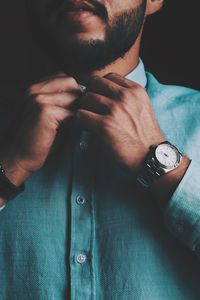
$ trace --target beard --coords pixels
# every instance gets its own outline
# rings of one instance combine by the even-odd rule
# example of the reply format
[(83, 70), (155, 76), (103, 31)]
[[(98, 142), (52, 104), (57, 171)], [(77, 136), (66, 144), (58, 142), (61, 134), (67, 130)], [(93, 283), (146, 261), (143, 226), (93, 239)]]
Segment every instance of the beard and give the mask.
[[(41, 24), (36, 31), (36, 37), (39, 38), (41, 44), (56, 62), (62, 70), (67, 70), (67, 74), (84, 73), (88, 73), (97, 70), (101, 70), (110, 65), (119, 58), (123, 58), (124, 56), (134, 44), (140, 32), (144, 22), (146, 4), (146, 0), (142, 0), (141, 4), (134, 9), (127, 10), (114, 17), (112, 21), (106, 28), (105, 33), (105, 37), (103, 40), (99, 39), (81, 40), (75, 40), (73, 38), (65, 38), (64, 33), (57, 32), (52, 28)], [(37, 27), (34, 26), (34, 32)]]

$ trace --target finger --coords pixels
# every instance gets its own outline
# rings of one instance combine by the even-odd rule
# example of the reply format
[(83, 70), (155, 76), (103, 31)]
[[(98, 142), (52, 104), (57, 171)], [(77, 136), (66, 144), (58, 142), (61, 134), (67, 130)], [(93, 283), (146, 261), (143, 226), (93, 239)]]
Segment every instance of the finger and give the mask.
[(52, 116), (53, 114), (58, 124), (59, 125), (60, 125), (64, 122), (65, 122), (70, 119), (74, 117), (74, 113), (69, 111), (69, 110), (64, 109), (59, 107), (52, 107)]
[(56, 93), (54, 94), (40, 94), (35, 97), (35, 102), (39, 104), (46, 104), (53, 105), (67, 109), (74, 110), (78, 108), (78, 102), (79, 94), (77, 93)]
[(32, 112), (33, 122), (39, 127), (37, 128), (41, 128), (42, 124), (44, 124), (44, 121), (49, 123), (49, 125), (46, 127), (43, 126), (44, 131), (45, 129), (46, 131), (47, 127), (51, 128), (50, 123), (55, 125), (55, 128), (58, 128), (62, 123), (67, 121), (75, 116), (75, 113), (70, 111), (63, 108), (50, 105), (46, 105), (40, 112), (40, 114), (39, 115), (37, 110), (33, 110)]
[(84, 94), (79, 98), (79, 108), (91, 111), (95, 113), (102, 114), (109, 114), (111, 111), (112, 104), (113, 101), (106, 97), (93, 93), (88, 92)]
[(77, 112), (77, 119), (80, 125), (86, 130), (91, 132), (98, 133), (100, 129), (100, 125), (102, 120), (102, 116), (93, 112), (82, 109), (79, 109)]
[(109, 98), (116, 99), (117, 99), (117, 96), (121, 87), (117, 84), (106, 78), (97, 76), (93, 76), (90, 80), (87, 87), (86, 91), (98, 94)]
[(72, 91), (82, 93), (81, 88), (73, 77), (69, 77), (65, 76), (66, 77), (57, 77), (51, 80), (46, 81), (35, 84), (31, 86), (29, 90), (29, 94), (49, 93), (59, 93)]
[(120, 75), (116, 73), (110, 73), (106, 75), (103, 77), (121, 86), (126, 88), (130, 88), (138, 85), (138, 84), (128, 79), (127, 79)]

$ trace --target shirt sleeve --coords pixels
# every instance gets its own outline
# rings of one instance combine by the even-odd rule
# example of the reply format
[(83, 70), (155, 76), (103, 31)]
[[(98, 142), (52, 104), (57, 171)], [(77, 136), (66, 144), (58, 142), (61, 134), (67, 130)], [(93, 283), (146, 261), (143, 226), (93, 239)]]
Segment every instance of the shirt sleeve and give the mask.
[(192, 160), (183, 178), (180, 183), (169, 202), (164, 212), (165, 222), (170, 232), (178, 238), (188, 246), (193, 251), (200, 257), (200, 175), (200, 164)]

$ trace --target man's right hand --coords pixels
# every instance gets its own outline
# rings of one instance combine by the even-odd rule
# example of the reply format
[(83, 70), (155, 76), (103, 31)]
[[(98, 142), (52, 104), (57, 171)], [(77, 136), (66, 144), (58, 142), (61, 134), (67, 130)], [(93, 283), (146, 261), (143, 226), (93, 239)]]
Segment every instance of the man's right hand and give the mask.
[(43, 165), (54, 142), (58, 129), (65, 120), (65, 122), (73, 117), (75, 109), (76, 100), (82, 93), (78, 84), (74, 79), (63, 74), (59, 74), (48, 80), (40, 82), (31, 86), (28, 91), (26, 107), (23, 113), (24, 117), (16, 134), (14, 140), (10, 141), (0, 158), (1, 163), (6, 172), (6, 175), (11, 182), (17, 186), (24, 182), (28, 176), (35, 171), (39, 170)]

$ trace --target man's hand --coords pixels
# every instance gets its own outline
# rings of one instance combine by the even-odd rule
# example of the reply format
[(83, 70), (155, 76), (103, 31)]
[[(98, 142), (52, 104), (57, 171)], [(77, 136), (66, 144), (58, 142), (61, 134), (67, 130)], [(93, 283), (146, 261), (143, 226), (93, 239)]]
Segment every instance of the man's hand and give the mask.
[[(95, 133), (100, 137), (106, 150), (108, 150), (113, 157), (134, 172), (137, 172), (141, 166), (148, 152), (151, 145), (166, 141), (160, 130), (152, 109), (149, 97), (146, 92), (141, 86), (116, 74), (107, 74), (104, 78), (96, 77), (92, 78), (87, 88), (87, 92), (81, 96), (80, 101), (81, 109), (78, 110), (77, 116), (80, 123), (85, 129)], [(185, 173), (189, 165), (190, 161), (187, 157), (184, 157), (181, 164), (178, 168), (162, 177), (153, 184), (150, 191), (157, 202), (163, 207), (168, 201), (177, 187)]]
[(86, 130), (96, 133), (101, 139), (106, 150), (112, 153), (117, 160), (132, 170), (137, 171), (149, 151), (149, 147), (153, 144), (159, 143), (166, 140), (160, 130), (151, 107), (150, 100), (145, 90), (139, 85), (131, 81), (124, 78), (117, 74), (112, 73), (105, 76), (104, 78), (96, 77), (91, 78), (85, 94), (80, 97), (80, 108), (78, 111), (77, 116), (80, 123)]
[(19, 129), (14, 139), (9, 141), (9, 143), (1, 154), (0, 160), (6, 172), (7, 177), (16, 185), (20, 185), (32, 172), (36, 171), (42, 167), (54, 142), (58, 129), (62, 123), (67, 121), (73, 117), (76, 106), (76, 100), (81, 94), (80, 88), (76, 81), (71, 77), (67, 77), (64, 73), (53, 77), (48, 80), (33, 85), (29, 88), (26, 100), (26, 107), (23, 114), (24, 117), (20, 124)]

